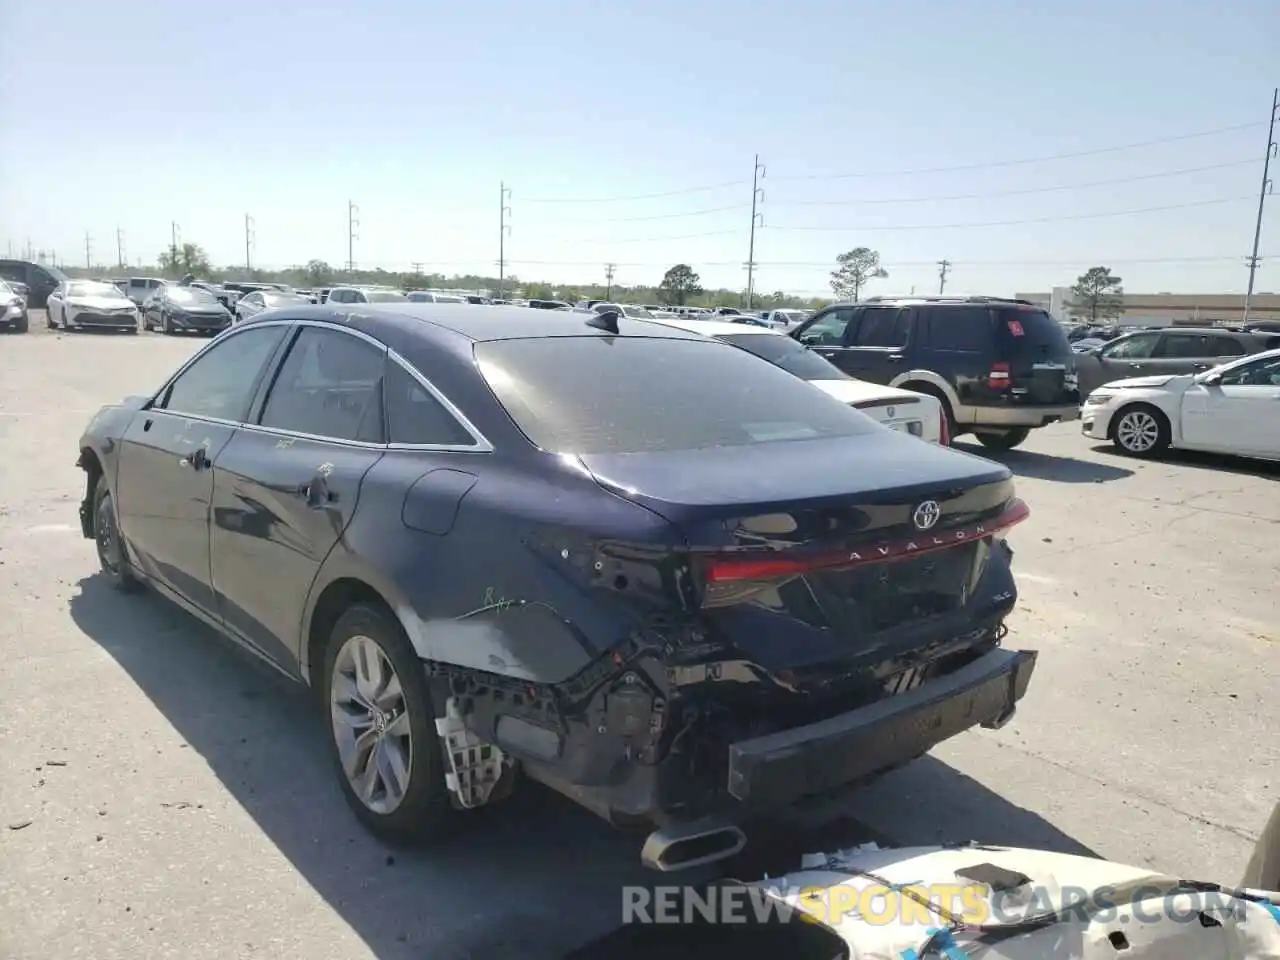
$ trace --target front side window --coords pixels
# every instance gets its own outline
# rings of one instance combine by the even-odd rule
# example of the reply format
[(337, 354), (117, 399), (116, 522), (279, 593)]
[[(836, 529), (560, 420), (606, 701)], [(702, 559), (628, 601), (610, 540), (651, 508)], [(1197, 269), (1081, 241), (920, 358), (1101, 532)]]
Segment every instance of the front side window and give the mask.
[(1219, 382), (1222, 386), (1258, 386), (1271, 388), (1280, 387), (1280, 355), (1268, 358), (1240, 364), (1223, 374)]
[(161, 395), (154, 407), (176, 413), (240, 422), (245, 418), (260, 376), (284, 335), (285, 327), (261, 327), (229, 336), (210, 345)]
[(1158, 339), (1157, 335), (1134, 335), (1111, 344), (1101, 350), (1101, 356), (1107, 359), (1127, 360), (1138, 359), (1146, 359), (1152, 356)]
[(848, 308), (841, 308), (832, 310), (813, 321), (800, 335), (803, 342), (816, 344), (833, 346), (842, 344), (852, 313)]
[(272, 385), (260, 422), (262, 426), (321, 437), (352, 441), (383, 442), (381, 384), (386, 351), (348, 333), (306, 326), (292, 345)]

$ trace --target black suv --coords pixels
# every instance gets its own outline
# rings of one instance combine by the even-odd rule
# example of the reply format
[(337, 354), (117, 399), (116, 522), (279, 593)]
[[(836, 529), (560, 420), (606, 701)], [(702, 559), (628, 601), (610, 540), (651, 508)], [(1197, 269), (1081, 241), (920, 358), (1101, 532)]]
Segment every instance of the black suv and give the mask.
[(1080, 401), (1075, 358), (1062, 327), (1042, 308), (1028, 301), (990, 297), (876, 297), (827, 307), (789, 333), (853, 377), (937, 396), (948, 415), (952, 437), (972, 432), (985, 447), (1008, 450), (1024, 442), (1031, 429), (1078, 418)]

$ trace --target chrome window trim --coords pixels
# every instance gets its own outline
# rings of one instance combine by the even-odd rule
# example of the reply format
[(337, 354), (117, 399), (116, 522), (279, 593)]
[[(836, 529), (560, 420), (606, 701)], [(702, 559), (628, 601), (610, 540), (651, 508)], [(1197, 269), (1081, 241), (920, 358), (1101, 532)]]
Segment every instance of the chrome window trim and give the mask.
[[(405, 358), (373, 336), (343, 325), (299, 318), (295, 319), (282, 318), (245, 323), (227, 328), (181, 366), (151, 398), (147, 411), (180, 418), (245, 429), (260, 434), (318, 442), (331, 443), (349, 447), (395, 451), (441, 452), (476, 454), (494, 453), (493, 445), (459, 408)], [(435, 398), (476, 441), (474, 445), (440, 444), (377, 443), (320, 436), (243, 421), (233, 421), (202, 415), (191, 414), (152, 406), (197, 360), (227, 338), (260, 328), (277, 327), (309, 327), (342, 332), (369, 343), (398, 365)]]

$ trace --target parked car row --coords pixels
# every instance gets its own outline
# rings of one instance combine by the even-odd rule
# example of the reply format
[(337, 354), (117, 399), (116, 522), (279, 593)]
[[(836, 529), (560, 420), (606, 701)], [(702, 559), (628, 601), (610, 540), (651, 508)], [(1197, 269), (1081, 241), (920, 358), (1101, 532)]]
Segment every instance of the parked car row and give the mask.
[(1006, 467), (923, 439), (942, 439), (942, 418), (919, 417), (920, 431), (887, 429), (862, 410), (862, 395), (813, 352), (771, 330), (668, 318), (658, 322), (609, 311), (333, 302), (327, 308), (293, 304), (237, 323), (185, 362), (158, 391), (103, 408), (78, 443), (85, 484), (79, 519), (109, 581), (123, 590), (147, 585), (306, 686), (318, 697), (336, 777), (354, 813), (373, 833), (392, 842), (447, 836), (470, 810), (502, 800), (527, 777), (555, 788), (618, 826), (648, 831), (641, 859), (656, 870), (678, 870), (730, 856), (743, 846), (745, 821), (847, 783), (873, 778), (972, 726), (1003, 727), (1028, 689), (1037, 654), (1001, 646), (1017, 593), (1005, 534), (1029, 514)]

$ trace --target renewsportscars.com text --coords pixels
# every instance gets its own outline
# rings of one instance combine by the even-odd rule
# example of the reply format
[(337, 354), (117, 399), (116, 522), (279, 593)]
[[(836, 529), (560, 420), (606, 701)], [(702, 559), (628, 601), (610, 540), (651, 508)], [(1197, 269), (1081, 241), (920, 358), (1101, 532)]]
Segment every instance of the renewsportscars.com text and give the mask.
[(703, 922), (730, 924), (788, 922), (798, 914), (833, 926), (850, 916), (871, 924), (937, 924), (945, 913), (973, 926), (1014, 923), (1031, 916), (1056, 913), (1063, 919), (1096, 920), (1131, 919), (1143, 924), (1166, 919), (1182, 923), (1198, 922), (1203, 914), (1242, 922), (1247, 915), (1242, 903), (1227, 891), (1180, 891), (1171, 895), (1166, 888), (1148, 887), (1118, 891), (1112, 888), (1030, 887), (992, 893), (982, 885), (935, 884), (891, 887), (874, 884), (861, 888), (850, 885), (822, 887), (724, 885), (701, 888), (681, 886), (627, 886), (622, 889), (623, 924), (673, 924)]

